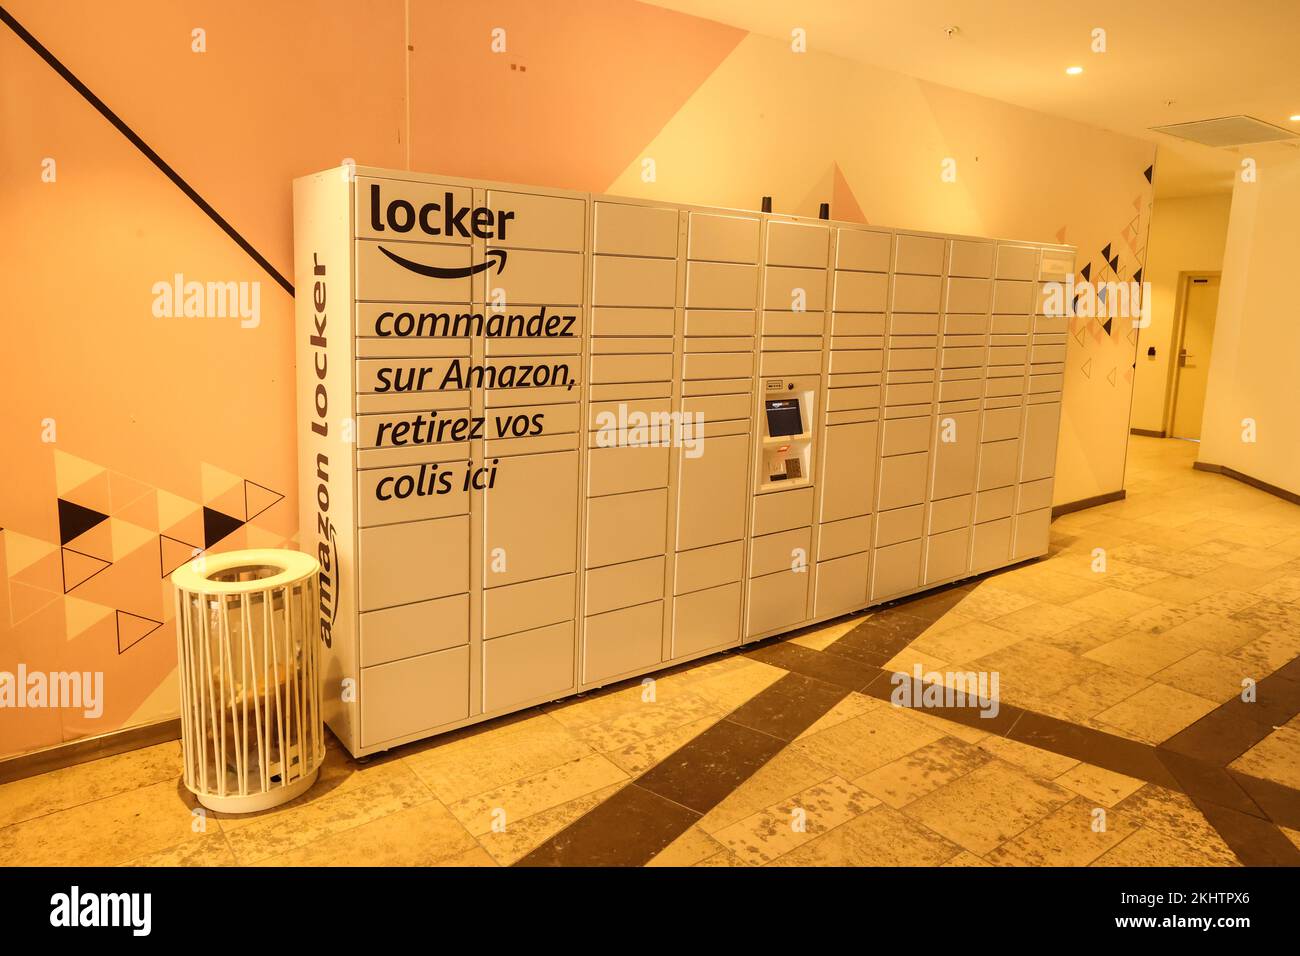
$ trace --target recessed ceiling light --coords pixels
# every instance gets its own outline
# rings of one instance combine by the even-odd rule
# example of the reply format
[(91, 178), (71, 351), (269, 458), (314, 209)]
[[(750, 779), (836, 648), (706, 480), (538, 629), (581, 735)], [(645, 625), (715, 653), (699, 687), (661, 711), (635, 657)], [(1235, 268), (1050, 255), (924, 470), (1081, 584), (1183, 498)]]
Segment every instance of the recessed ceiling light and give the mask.
[(1294, 114), (1289, 117), (1290, 122), (1300, 122), (1300, 114)]
[(1070, 66), (1064, 71), (1069, 75), (1078, 75), (1083, 72), (1083, 68), (1080, 66)]

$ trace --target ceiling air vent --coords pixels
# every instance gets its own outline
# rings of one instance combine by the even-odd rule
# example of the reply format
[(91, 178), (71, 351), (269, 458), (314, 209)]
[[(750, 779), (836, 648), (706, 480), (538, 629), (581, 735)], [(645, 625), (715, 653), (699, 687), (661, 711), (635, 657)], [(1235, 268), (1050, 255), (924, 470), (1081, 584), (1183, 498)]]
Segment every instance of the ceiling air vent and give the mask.
[(1152, 127), (1153, 131), (1165, 133), (1181, 139), (1213, 147), (1227, 147), (1297, 139), (1296, 133), (1245, 115), (1238, 115), (1164, 126)]

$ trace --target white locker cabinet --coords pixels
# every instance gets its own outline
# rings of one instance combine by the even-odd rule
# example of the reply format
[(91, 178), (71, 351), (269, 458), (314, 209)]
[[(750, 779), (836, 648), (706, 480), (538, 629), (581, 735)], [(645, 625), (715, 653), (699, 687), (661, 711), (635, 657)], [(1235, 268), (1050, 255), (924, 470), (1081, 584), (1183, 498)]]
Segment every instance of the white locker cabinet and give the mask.
[(367, 168), (348, 168), (301, 178), (294, 185), (300, 542), (319, 558), (325, 719), (350, 753), (366, 755), (1047, 553), (1067, 332), (1067, 317), (1046, 315), (1044, 285), (1074, 274), (1073, 248), (946, 235)]

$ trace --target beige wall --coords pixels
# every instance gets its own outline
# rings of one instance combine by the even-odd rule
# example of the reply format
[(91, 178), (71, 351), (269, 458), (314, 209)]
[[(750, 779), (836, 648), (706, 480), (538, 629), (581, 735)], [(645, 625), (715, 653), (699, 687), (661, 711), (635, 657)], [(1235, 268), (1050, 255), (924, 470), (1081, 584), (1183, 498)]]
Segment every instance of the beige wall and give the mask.
[[(1167, 401), (1171, 358), (1176, 350), (1175, 329), (1182, 277), (1187, 272), (1218, 272), (1222, 266), (1231, 200), (1231, 193), (1197, 197), (1156, 199), (1153, 208), (1148, 254), (1148, 267), (1143, 277), (1150, 283), (1151, 324), (1139, 333), (1130, 427), (1152, 431), (1165, 431), (1168, 414)], [(1157, 349), (1154, 358), (1146, 355), (1149, 346)]]
[[(1236, 183), (1227, 237), (1199, 460), (1224, 466), (1300, 494), (1300, 340), (1300, 306), (1295, 295), (1297, 268), (1300, 263), (1300, 160), (1283, 165), (1261, 166), (1256, 183)], [(1255, 441), (1247, 440), (1245, 419), (1254, 420)]]

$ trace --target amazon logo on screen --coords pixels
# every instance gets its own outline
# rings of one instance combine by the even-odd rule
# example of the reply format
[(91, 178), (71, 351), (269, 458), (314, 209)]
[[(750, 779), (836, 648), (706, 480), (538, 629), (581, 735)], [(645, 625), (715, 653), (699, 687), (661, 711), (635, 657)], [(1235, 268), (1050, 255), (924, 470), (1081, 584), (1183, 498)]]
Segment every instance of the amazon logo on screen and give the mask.
[[(401, 197), (384, 203), (379, 183), (370, 185), (370, 226), (376, 233), (393, 232), (405, 237), (414, 231), (428, 237), (455, 237), (506, 240), (508, 223), (516, 217), (515, 211), (457, 205), (452, 192), (446, 192), (442, 203), (428, 202), (417, 206)], [(463, 278), (495, 267), (498, 274), (503, 271), (507, 258), (505, 250), (497, 249), (489, 250), (483, 262), (463, 267), (436, 266), (406, 258), (380, 245), (378, 250), (396, 264), (418, 274), (441, 279)]]

